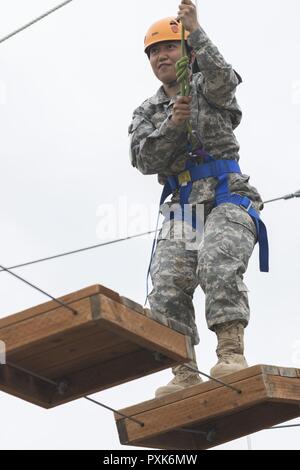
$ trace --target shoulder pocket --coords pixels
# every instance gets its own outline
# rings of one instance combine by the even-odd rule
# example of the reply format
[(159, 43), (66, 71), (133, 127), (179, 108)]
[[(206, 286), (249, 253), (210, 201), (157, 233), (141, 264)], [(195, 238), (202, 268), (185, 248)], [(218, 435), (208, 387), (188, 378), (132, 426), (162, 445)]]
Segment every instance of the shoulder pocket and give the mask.
[(256, 227), (254, 222), (250, 215), (248, 214), (246, 210), (235, 205), (229, 204), (231, 205), (225, 206), (225, 214), (228, 221), (234, 224), (248, 230), (255, 238), (256, 240), (257, 234)]
[(132, 121), (128, 129), (128, 134), (131, 135), (139, 126), (143, 120), (144, 119), (140, 116), (135, 116)]
[(128, 133), (130, 137), (130, 146), (129, 155), (131, 164), (133, 167), (137, 167), (137, 162), (135, 153), (133, 149), (133, 134), (140, 125), (142, 123), (143, 119), (141, 116), (135, 116), (132, 121), (128, 129)]

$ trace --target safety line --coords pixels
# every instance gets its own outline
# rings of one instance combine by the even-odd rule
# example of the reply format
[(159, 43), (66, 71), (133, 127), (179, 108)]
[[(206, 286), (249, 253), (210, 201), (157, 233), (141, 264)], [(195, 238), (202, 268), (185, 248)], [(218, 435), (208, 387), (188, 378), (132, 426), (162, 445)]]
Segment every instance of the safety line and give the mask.
[[(38, 374), (20, 366), (16, 364), (6, 361), (5, 365), (0, 363), (0, 366), (7, 365), (10, 367), (25, 373), (38, 379), (44, 382), (54, 386), (59, 389), (62, 383), (59, 383)], [(132, 417), (118, 411), (113, 408), (87, 396), (84, 396), (83, 398), (108, 410), (113, 412), (126, 419), (130, 420), (143, 427), (145, 426), (145, 423)], [(206, 435), (209, 441), (213, 440), (213, 435), (209, 438), (210, 434), (215, 434), (215, 429), (207, 432), (188, 428), (180, 428), (180, 431), (195, 433)], [(231, 388), (239, 393), (243, 393), (241, 391), (235, 388), (228, 385), (223, 382), (213, 378), (208, 375), (201, 372), (194, 368), (189, 367), (191, 370), (196, 371), (200, 374), (230, 388)], [(265, 428), (265, 430), (270, 430), (292, 428), (300, 427), (300, 424), (295, 424), (291, 425), (274, 426), (269, 428)], [(252, 450), (251, 441), (252, 440), (248, 441), (248, 450)], [(251, 439), (248, 435), (247, 438)]]
[[(64, 382), (57, 382), (45, 377), (38, 374), (25, 368), (13, 363), (6, 361), (4, 364), (0, 363), (0, 367), (8, 366), (16, 370), (20, 371), (38, 379), (43, 382), (55, 386), (59, 390), (64, 386)], [(136, 419), (122, 413), (116, 410), (115, 409), (86, 396), (83, 397), (83, 398), (106, 409), (115, 413), (138, 424), (142, 427), (144, 427), (144, 423)]]
[(3, 364), (0, 365), (5, 365), (10, 367), (16, 370), (20, 371), (38, 379), (53, 386), (58, 387), (59, 384), (56, 382), (50, 379), (44, 377), (38, 374), (20, 366), (16, 364), (6, 360), (7, 361)]
[[(93, 245), (79, 249), (74, 250), (43, 258), (23, 263), (8, 267), (10, 270), (28, 266), (31, 265), (63, 257), (101, 247), (121, 242), (151, 234), (155, 233), (159, 229), (153, 230), (134, 235), (102, 243)], [(286, 200), (300, 197), (300, 190), (290, 194), (281, 197), (269, 200), (262, 202), (265, 204), (281, 200)], [(0, 273), (6, 271), (0, 267)]]
[(128, 419), (138, 424), (142, 427), (144, 427), (145, 424), (142, 422), (136, 419), (126, 415), (114, 409), (95, 400), (85, 396), (84, 398), (89, 401), (113, 412), (119, 415), (124, 418)]
[(3, 267), (5, 266), (0, 265), (0, 268), (4, 271), (15, 277), (22, 282), (28, 285), (34, 289), (38, 291), (49, 298), (54, 301), (61, 306), (71, 311), (74, 315), (78, 315), (79, 313), (78, 311), (71, 307), (67, 304), (60, 300), (59, 300), (46, 292), (35, 285), (9, 270), (10, 269)]
[(297, 198), (300, 197), (300, 190), (299, 190), (294, 193), (288, 194), (284, 196), (276, 198), (269, 200), (263, 202), (263, 204), (265, 204), (281, 200), (288, 200), (293, 198)]
[(276, 426), (268, 428), (266, 429), (278, 429), (289, 428), (300, 427), (300, 424), (295, 424), (293, 425), (288, 425)]
[(4, 42), (17, 34), (22, 31), (49, 15), (73, 1), (74, 0), (68, 0), (64, 2), (55, 7), (33, 20), (9, 34), (0, 39), (0, 44)]
[(209, 375), (202, 372), (196, 368), (193, 367), (187, 364), (184, 364), (187, 368), (194, 372), (196, 372), (211, 380), (228, 388), (233, 390), (239, 394), (242, 394), (242, 390), (241, 390), (226, 383)]
[[(126, 237), (98, 244), (93, 245), (79, 249), (74, 250), (43, 258), (31, 261), (16, 265), (8, 267), (9, 270), (15, 269), (55, 259), (90, 250), (109, 245), (114, 244), (136, 238), (155, 233), (158, 229), (146, 232), (145, 232), (131, 236)], [(281, 200), (286, 200), (300, 197), (300, 190), (290, 194), (281, 197), (269, 200), (262, 202), (265, 204)], [(0, 273), (6, 270), (2, 269), (0, 265)]]
[[(110, 241), (99, 244), (93, 245), (79, 249), (67, 252), (63, 252), (63, 253), (47, 257), (20, 264), (8, 267), (7, 269), (11, 270), (43, 262), (63, 257), (82, 252), (101, 247), (121, 242), (151, 234), (155, 233), (156, 230), (149, 231), (124, 238), (123, 238)], [(0, 273), (4, 271), (4, 269), (0, 269)]]

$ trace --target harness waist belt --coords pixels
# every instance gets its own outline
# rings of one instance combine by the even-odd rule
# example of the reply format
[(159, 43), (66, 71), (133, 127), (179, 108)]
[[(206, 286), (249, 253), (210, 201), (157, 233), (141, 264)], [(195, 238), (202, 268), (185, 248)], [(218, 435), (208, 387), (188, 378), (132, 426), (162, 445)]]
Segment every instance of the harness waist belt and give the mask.
[[(228, 176), (231, 172), (242, 174), (237, 160), (216, 160), (211, 156), (207, 154), (207, 158), (208, 162), (203, 164), (198, 165), (189, 160), (186, 164), (186, 169), (177, 176), (169, 176), (165, 185), (161, 196), (160, 205), (162, 205), (166, 199), (175, 189), (179, 189), (180, 193), (180, 203), (184, 211), (184, 204), (188, 204), (193, 182), (204, 178), (213, 177), (217, 178), (218, 182), (215, 193), (215, 206), (225, 203), (231, 203), (239, 206), (246, 210), (253, 220), (256, 226), (257, 232), (257, 240), (259, 244), (260, 252), (260, 270), (264, 272), (269, 272), (269, 265), (268, 261), (269, 255), (267, 232), (266, 228), (260, 217), (259, 213), (254, 208), (252, 202), (248, 197), (244, 197), (237, 194), (231, 194), (229, 189)], [(195, 222), (193, 219), (193, 227), (195, 228)]]

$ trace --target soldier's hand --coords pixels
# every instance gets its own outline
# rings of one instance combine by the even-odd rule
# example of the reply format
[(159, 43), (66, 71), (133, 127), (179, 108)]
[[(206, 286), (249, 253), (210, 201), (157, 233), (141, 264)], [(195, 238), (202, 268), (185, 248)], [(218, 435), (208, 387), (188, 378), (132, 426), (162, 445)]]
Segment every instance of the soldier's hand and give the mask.
[(197, 16), (197, 11), (196, 7), (192, 2), (191, 0), (182, 0), (180, 5), (179, 6), (178, 17), (181, 21), (183, 25), (186, 30), (187, 31), (191, 33), (199, 28), (199, 24)]
[(191, 117), (191, 105), (192, 97), (190, 96), (184, 96), (178, 98), (173, 107), (172, 115), (171, 119), (172, 123), (176, 126), (180, 126), (181, 125)]

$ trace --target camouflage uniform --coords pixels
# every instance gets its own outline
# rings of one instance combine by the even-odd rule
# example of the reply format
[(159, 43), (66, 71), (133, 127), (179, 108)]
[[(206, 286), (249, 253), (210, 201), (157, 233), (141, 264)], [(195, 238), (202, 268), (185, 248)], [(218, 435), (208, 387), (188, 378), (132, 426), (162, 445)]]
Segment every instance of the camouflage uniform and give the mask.
[[(152, 310), (183, 323), (189, 327), (195, 344), (199, 342), (194, 316), (193, 293), (199, 283), (206, 295), (206, 316), (209, 329), (213, 329), (214, 325), (234, 320), (240, 320), (247, 326), (249, 319), (249, 309), (247, 291), (243, 278), (256, 241), (256, 226), (244, 209), (229, 203), (213, 208), (217, 181), (214, 176), (194, 182), (188, 203), (192, 206), (202, 203), (205, 209), (204, 241), (196, 250), (186, 250), (186, 240), (170, 239), (174, 221), (161, 231), (151, 269), (153, 289), (149, 296), (149, 302)], [(202, 147), (211, 155), (218, 159), (232, 159), (239, 160), (239, 145), (232, 131), (240, 124), (242, 114), (235, 97), (235, 91), (242, 79), (225, 60), (201, 27), (189, 36), (188, 42), (195, 52), (200, 72), (193, 75), (191, 83), (192, 109), (191, 122), (195, 139), (193, 143), (194, 149)], [(175, 98), (169, 99), (162, 86), (155, 95), (147, 100), (134, 111), (133, 119), (129, 129), (131, 136), (131, 164), (144, 174), (158, 174), (159, 183), (164, 184), (168, 175), (176, 175), (184, 171), (187, 154), (187, 138), (186, 125), (175, 127), (170, 119)], [(262, 200), (256, 189), (249, 184), (249, 175), (233, 173), (229, 175), (229, 183), (230, 191), (250, 198), (258, 211), (262, 206)], [(179, 202), (178, 190), (172, 196), (172, 202)], [(197, 163), (204, 163), (200, 156)]]

